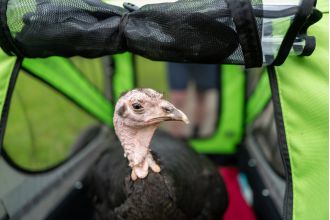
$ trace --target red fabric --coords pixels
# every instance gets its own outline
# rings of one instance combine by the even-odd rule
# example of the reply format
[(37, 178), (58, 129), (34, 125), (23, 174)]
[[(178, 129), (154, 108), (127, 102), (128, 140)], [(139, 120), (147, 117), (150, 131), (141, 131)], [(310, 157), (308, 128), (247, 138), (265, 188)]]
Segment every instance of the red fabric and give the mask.
[(224, 216), (223, 220), (256, 220), (256, 217), (253, 211), (245, 201), (241, 193), (240, 187), (238, 181), (238, 176), (239, 172), (237, 168), (233, 167), (223, 167), (219, 168), (219, 170), (224, 179), (225, 184), (228, 192), (229, 198), (229, 205), (227, 210)]

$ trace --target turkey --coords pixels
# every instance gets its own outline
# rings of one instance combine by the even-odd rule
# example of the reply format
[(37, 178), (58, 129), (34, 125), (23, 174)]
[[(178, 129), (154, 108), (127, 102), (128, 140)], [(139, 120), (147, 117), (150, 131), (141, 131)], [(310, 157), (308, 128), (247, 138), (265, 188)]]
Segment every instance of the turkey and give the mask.
[(189, 123), (187, 116), (169, 102), (163, 99), (163, 95), (151, 89), (134, 89), (122, 95), (116, 105), (114, 116), (114, 127), (118, 138), (114, 143), (110, 143), (108, 148), (91, 169), (87, 177), (88, 194), (92, 201), (95, 210), (94, 219), (101, 220), (111, 219), (146, 220), (192, 220), (221, 219), (228, 205), (228, 197), (224, 183), (216, 168), (206, 157), (197, 153), (184, 142), (173, 137), (162, 131), (154, 132), (161, 122), (174, 120)]

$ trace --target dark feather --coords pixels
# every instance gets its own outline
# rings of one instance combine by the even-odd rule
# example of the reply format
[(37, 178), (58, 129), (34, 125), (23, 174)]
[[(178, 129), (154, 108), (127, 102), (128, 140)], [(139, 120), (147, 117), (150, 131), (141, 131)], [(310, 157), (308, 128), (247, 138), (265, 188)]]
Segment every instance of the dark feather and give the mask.
[(215, 219), (221, 219), (227, 207), (228, 203), (227, 193), (222, 179), (217, 170), (206, 157), (199, 155), (183, 142), (176, 139), (163, 132), (159, 131), (154, 136), (151, 144), (151, 148), (155, 158), (161, 167), (161, 173), (155, 173), (150, 170), (147, 178), (134, 181), (130, 180), (130, 174), (131, 170), (128, 166), (126, 158), (123, 157), (123, 151), (119, 142), (113, 143), (111, 148), (104, 153), (92, 169), (88, 176), (89, 194), (93, 201), (95, 209), (95, 219), (101, 220), (110, 219), (149, 220), (186, 220), (194, 219), (198, 220)]

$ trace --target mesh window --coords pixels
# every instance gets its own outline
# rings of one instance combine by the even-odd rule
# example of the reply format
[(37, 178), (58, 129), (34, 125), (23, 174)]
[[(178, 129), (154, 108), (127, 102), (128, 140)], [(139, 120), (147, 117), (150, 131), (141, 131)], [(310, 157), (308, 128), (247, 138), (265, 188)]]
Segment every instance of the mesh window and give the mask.
[(25, 73), (21, 72), (16, 83), (12, 98), (4, 139), (4, 150), (11, 161), (21, 168), (28, 171), (42, 171), (54, 167), (70, 157), (77, 148), (77, 141), (81, 140), (81, 136), (84, 132), (97, 124), (97, 122), (82, 110), (47, 85)]

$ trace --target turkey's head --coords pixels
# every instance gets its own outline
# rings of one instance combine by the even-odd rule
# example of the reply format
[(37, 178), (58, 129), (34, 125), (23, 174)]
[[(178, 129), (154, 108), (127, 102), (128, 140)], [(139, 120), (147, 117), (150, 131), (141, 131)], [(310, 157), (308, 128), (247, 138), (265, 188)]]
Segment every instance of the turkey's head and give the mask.
[(129, 165), (132, 169), (131, 177), (133, 181), (139, 178), (145, 178), (148, 174), (149, 166), (153, 172), (160, 172), (160, 167), (154, 160), (150, 151), (149, 145), (156, 129), (161, 122), (166, 121), (182, 121), (188, 124), (189, 121), (186, 115), (169, 102), (163, 99), (163, 95), (151, 89), (134, 89), (122, 95), (116, 104), (114, 116), (114, 125), (115, 131), (124, 149), (124, 156), (129, 160)]

